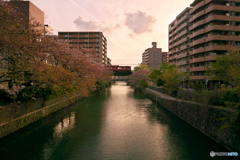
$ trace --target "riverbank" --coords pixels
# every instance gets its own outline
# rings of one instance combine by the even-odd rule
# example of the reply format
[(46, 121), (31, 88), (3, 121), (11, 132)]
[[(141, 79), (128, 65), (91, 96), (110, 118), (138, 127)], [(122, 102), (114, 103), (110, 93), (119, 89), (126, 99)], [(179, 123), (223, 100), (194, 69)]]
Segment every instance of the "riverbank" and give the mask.
[(4, 137), (28, 125), (35, 122), (40, 119), (49, 115), (73, 103), (82, 98), (81, 93), (75, 92), (70, 94), (60, 96), (51, 100), (44, 101), (43, 99), (32, 100), (21, 104), (13, 103), (9, 105), (0, 107), (0, 138)]
[(0, 139), (0, 154), (1, 160), (17, 160), (22, 159), (26, 160), (41, 159), (59, 160), (76, 159), (89, 159), (106, 160), (110, 159), (149, 160), (210, 160), (214, 159), (225, 160), (233, 160), (236, 158), (230, 157), (210, 157), (210, 151), (228, 152), (228, 150), (224, 148), (177, 117), (162, 107), (153, 102), (143, 94), (126, 85), (126, 83), (119, 82), (114, 84), (110, 88), (78, 101), (72, 105), (64, 108), (26, 127), (15, 133)]
[(214, 106), (198, 103), (182, 100), (172, 97), (154, 90), (149, 88), (145, 89), (146, 94), (151, 100), (155, 101), (165, 108), (167, 109), (188, 123), (226, 148), (231, 151), (236, 152), (240, 152), (240, 139), (239, 134), (228, 128), (221, 127), (229, 121), (224, 117), (231, 117), (236, 116), (234, 110), (232, 109), (221, 107)]

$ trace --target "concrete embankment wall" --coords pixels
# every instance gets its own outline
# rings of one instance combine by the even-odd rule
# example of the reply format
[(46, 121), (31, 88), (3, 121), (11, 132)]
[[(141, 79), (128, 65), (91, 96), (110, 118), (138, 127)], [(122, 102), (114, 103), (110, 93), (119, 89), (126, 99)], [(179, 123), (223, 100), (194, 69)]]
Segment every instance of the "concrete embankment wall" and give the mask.
[(69, 105), (73, 103), (82, 98), (79, 93), (72, 93), (72, 94), (61, 96), (52, 100), (46, 101), (41, 100), (43, 99), (33, 100), (19, 105), (13, 104), (6, 106), (0, 106), (0, 138), (1, 138), (10, 134), (40, 119)]
[(240, 153), (240, 135), (228, 128), (223, 128), (222, 126), (227, 123), (228, 119), (224, 119), (224, 117), (229, 117), (233, 118), (236, 117), (234, 110), (222, 107), (211, 106), (178, 99), (174, 98), (158, 92), (154, 90), (146, 88), (145, 92), (148, 97), (176, 115), (194, 127), (220, 144), (226, 148), (231, 151)]

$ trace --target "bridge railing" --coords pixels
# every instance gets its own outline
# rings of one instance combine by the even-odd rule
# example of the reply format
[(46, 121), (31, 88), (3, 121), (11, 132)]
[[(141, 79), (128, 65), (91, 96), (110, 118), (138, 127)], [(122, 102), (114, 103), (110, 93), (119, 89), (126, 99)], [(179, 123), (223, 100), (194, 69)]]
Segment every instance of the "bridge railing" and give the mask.
[(131, 66), (121, 66), (115, 65), (117, 66), (113, 65), (115, 66), (105, 66), (107, 70), (115, 72), (128, 71), (130, 72), (131, 70)]

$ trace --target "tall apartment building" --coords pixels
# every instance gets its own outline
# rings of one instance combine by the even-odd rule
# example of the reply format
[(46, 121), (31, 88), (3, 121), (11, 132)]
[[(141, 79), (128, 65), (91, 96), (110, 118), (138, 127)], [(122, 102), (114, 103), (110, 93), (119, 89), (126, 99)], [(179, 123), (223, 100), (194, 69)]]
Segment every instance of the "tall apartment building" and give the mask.
[(189, 36), (190, 36), (189, 25), (189, 20), (191, 7), (187, 7), (179, 14), (173, 22), (169, 24), (169, 44), (168, 61), (169, 63), (177, 65), (181, 71), (185, 72), (189, 72), (190, 65), (189, 64), (189, 45), (190, 41)]
[(26, 18), (27, 23), (35, 23), (32, 21), (36, 21), (34, 22), (39, 23), (39, 27), (35, 28), (41, 32), (44, 30), (44, 12), (31, 2), (29, 1), (15, 0), (11, 0), (10, 3), (13, 4), (17, 11), (18, 12), (21, 14), (22, 14), (23, 18)]
[(111, 66), (112, 64), (111, 63), (111, 59), (109, 58), (107, 58), (107, 66)]
[(161, 48), (157, 48), (157, 42), (152, 42), (152, 48), (150, 48), (146, 49), (144, 53), (142, 55), (142, 64), (148, 65), (150, 69), (151, 68), (159, 68), (159, 67), (162, 63), (163, 61), (167, 61), (167, 52), (162, 52), (162, 49)]
[(240, 50), (240, 0), (195, 0), (192, 4), (178, 15), (176, 19), (169, 25), (169, 50), (168, 61), (173, 64), (175, 64), (180, 67), (184, 71), (190, 71), (190, 80), (194, 81), (199, 80), (205, 82), (209, 81), (206, 75), (206, 68), (208, 65), (216, 60), (216, 55), (220, 55), (224, 54), (228, 51), (235, 50)]
[(58, 35), (59, 39), (62, 39), (66, 41), (70, 44), (70, 48), (71, 46), (71, 45), (76, 47), (76, 46), (89, 49), (93, 49), (96, 51), (97, 55), (97, 62), (101, 63), (104, 65), (111, 65), (111, 61), (107, 56), (107, 40), (104, 36), (102, 32), (73, 32), (66, 31), (62, 32), (58, 32)]
[(190, 80), (207, 80), (208, 78), (205, 74), (206, 68), (210, 63), (216, 60), (216, 55), (220, 55), (224, 54), (228, 51), (233, 50), (240, 50), (240, 0), (196, 0), (190, 5), (193, 7), (190, 12), (191, 16), (190, 21), (192, 25), (190, 26), (191, 36), (190, 34), (191, 41), (190, 48), (191, 46), (190, 57), (190, 66), (191, 64), (190, 73)]

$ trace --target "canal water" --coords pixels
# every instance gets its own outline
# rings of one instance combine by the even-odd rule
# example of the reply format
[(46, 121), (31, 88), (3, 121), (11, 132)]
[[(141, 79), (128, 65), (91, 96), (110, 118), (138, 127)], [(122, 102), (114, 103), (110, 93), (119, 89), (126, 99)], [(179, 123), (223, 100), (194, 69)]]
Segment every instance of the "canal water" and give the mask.
[(143, 94), (136, 92), (123, 82), (120, 82), (115, 84), (110, 88), (83, 100), (79, 101), (72, 105), (18, 131), (4, 138), (0, 139), (0, 160), (209, 160), (219, 159), (228, 160), (234, 159), (229, 157), (210, 157), (210, 151), (221, 152), (228, 151), (165, 109), (146, 98)]

